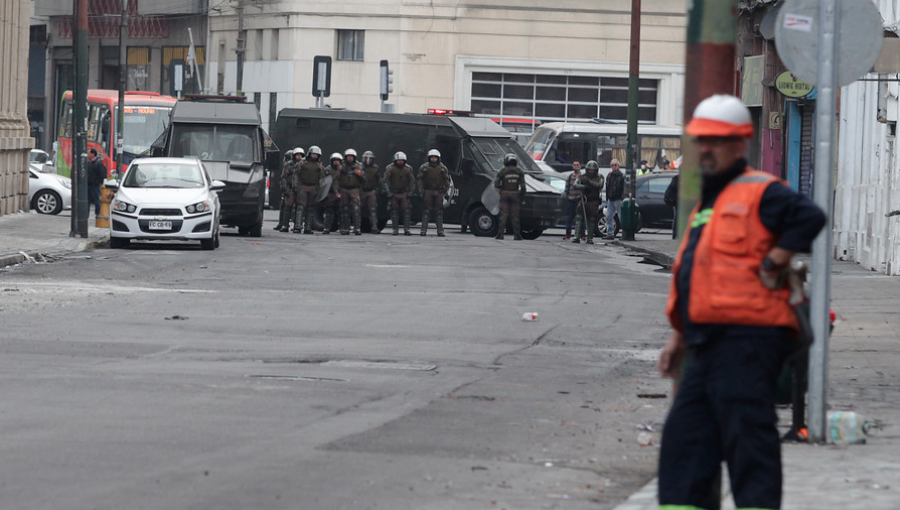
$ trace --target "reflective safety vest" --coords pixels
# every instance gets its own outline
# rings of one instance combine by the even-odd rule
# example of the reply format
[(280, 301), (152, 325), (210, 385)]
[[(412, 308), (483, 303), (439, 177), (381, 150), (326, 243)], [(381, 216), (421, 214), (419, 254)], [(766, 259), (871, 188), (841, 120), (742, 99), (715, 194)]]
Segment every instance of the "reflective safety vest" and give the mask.
[[(799, 329), (793, 308), (788, 303), (790, 291), (786, 289), (771, 290), (763, 285), (758, 273), (761, 262), (779, 239), (765, 227), (759, 217), (760, 204), (766, 188), (777, 179), (772, 175), (749, 169), (729, 183), (716, 199), (713, 209), (699, 211), (699, 205), (693, 212), (688, 222), (690, 229), (705, 224), (695, 248), (689, 288), (688, 317), (694, 324), (719, 324), (761, 326), (778, 326)], [(677, 276), (690, 235), (689, 230), (684, 235), (672, 271), (673, 275), (666, 312), (670, 322), (677, 331), (684, 331), (678, 304)]]

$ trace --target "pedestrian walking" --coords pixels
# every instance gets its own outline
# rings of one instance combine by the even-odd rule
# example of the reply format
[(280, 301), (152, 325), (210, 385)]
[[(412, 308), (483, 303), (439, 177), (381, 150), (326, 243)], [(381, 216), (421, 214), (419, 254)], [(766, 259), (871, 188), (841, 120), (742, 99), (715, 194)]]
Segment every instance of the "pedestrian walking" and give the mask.
[[(582, 198), (582, 192), (580, 188), (575, 188), (574, 185), (581, 175), (581, 165), (579, 161), (574, 161), (572, 165), (573, 170), (567, 178), (563, 194), (566, 200), (567, 219), (566, 222), (566, 233), (562, 240), (568, 240), (571, 238), (572, 228), (575, 222), (575, 218), (581, 208)], [(576, 230), (576, 237), (581, 236), (581, 231)]]
[(720, 494), (715, 484), (723, 459), (727, 464), (736, 508), (777, 509), (781, 506), (782, 478), (775, 398), (778, 376), (783, 362), (794, 347), (798, 324), (794, 310), (788, 301), (790, 291), (772, 282), (783, 276), (795, 252), (807, 252), (827, 219), (821, 209), (777, 178), (749, 167), (744, 156), (754, 129), (750, 112), (738, 98), (718, 94), (700, 102), (685, 130), (696, 146), (702, 175), (701, 201), (691, 216), (674, 265), (669, 299), (666, 311), (674, 332), (660, 355), (659, 370), (663, 376), (675, 377), (685, 353), (689, 351), (681, 382), (664, 427), (659, 462), (659, 503), (661, 508), (718, 509)]
[(504, 233), (507, 227), (507, 218), (511, 220), (515, 240), (521, 240), (520, 221), (520, 204), (526, 193), (525, 180), (525, 174), (517, 165), (518, 161), (514, 154), (510, 153), (503, 158), (504, 167), (497, 175), (494, 185), (498, 190), (500, 195), (500, 211), (498, 232), (495, 238), (500, 240), (504, 239)]
[(607, 232), (604, 239), (609, 240), (615, 239), (615, 217), (619, 214), (624, 196), (624, 190), (625, 180), (624, 175), (620, 170), (620, 162), (616, 159), (612, 159), (610, 164), (611, 170), (606, 179), (606, 198), (607, 208), (606, 212), (607, 228)]
[[(580, 232), (582, 228), (582, 221), (586, 226), (587, 233), (586, 238), (586, 244), (594, 244), (593, 239), (598, 223), (601, 190), (604, 185), (604, 177), (599, 174), (599, 164), (595, 161), (591, 160), (586, 165), (586, 173), (577, 179), (574, 186), (582, 191), (582, 209), (577, 217), (576, 226), (576, 232)], [(580, 238), (576, 236), (572, 243), (580, 243)]]
[(437, 237), (444, 237), (443, 220), (443, 198), (450, 186), (449, 172), (447, 168), (441, 161), (441, 153), (436, 149), (430, 149), (427, 154), (428, 161), (419, 168), (417, 183), (417, 187), (423, 199), (423, 210), (420, 235), (426, 237), (429, 221), (433, 216), (437, 229)]
[(309, 153), (296, 170), (294, 176), (294, 187), (296, 195), (296, 214), (294, 224), (294, 233), (301, 233), (301, 223), (303, 226), (302, 233), (307, 234), (313, 234), (312, 228), (315, 212), (316, 199), (318, 195), (320, 182), (325, 176), (325, 170), (320, 161), (322, 152), (320, 148), (314, 145), (310, 147)]
[(91, 204), (95, 206), (95, 218), (99, 216), (101, 204), (101, 187), (108, 176), (108, 171), (104, 163), (99, 157), (98, 151), (93, 148), (88, 150), (87, 158), (88, 162), (86, 170), (87, 174), (88, 208), (88, 212)]
[(377, 190), (381, 189), (382, 185), (382, 181), (378, 166), (375, 162), (375, 154), (371, 151), (364, 151), (362, 158), (362, 163), (365, 180), (360, 197), (360, 205), (363, 212), (369, 218), (371, 233), (376, 234), (380, 234), (380, 229), (378, 228), (377, 207)]
[[(342, 168), (343, 157), (340, 153), (334, 152), (330, 157), (330, 164), (326, 169), (326, 178), (331, 177), (331, 182), (328, 186), (327, 194), (322, 200), (320, 206), (323, 211), (323, 221), (324, 223), (323, 234), (330, 234), (335, 214), (339, 214), (338, 210), (341, 199), (341, 195), (340, 180)], [(322, 192), (320, 189), (320, 196)]]
[(341, 206), (340, 231), (341, 235), (349, 235), (351, 226), (350, 222), (352, 218), (352, 225), (355, 235), (361, 235), (360, 190), (366, 181), (361, 165), (356, 161), (357, 153), (353, 148), (345, 150), (344, 159), (340, 172), (340, 200)]
[(390, 196), (388, 208), (391, 216), (393, 235), (399, 235), (398, 220), (402, 212), (404, 222), (404, 235), (408, 236), (412, 235), (410, 231), (411, 210), (410, 209), (409, 194), (414, 190), (415, 184), (412, 168), (406, 164), (407, 157), (404, 152), (399, 151), (394, 154), (394, 161), (386, 170), (384, 177), (384, 192)]

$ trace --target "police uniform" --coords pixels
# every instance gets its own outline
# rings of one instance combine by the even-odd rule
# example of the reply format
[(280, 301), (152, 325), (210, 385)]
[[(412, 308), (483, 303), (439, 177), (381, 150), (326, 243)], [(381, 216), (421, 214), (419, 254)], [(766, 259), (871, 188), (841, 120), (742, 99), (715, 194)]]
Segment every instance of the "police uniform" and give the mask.
[(738, 508), (780, 509), (782, 480), (777, 417), (774, 406), (777, 380), (782, 364), (794, 346), (797, 323), (796, 314), (788, 302), (789, 290), (766, 288), (759, 276), (760, 263), (774, 246), (793, 252), (806, 252), (825, 223), (825, 214), (814, 204), (771, 175), (746, 168), (746, 160), (740, 159), (732, 168), (719, 175), (704, 177), (701, 201), (690, 220), (675, 262), (667, 313), (671, 325), (683, 335), (689, 353), (682, 380), (664, 428), (659, 467), (659, 502), (661, 507), (686, 508), (718, 508), (720, 495), (714, 491), (722, 460), (727, 462), (734, 500)]
[(404, 235), (411, 235), (409, 228), (411, 216), (410, 205), (408, 194), (413, 191), (415, 184), (412, 168), (408, 165), (397, 166), (396, 162), (387, 167), (383, 180), (385, 189), (390, 196), (389, 207), (393, 229), (393, 234), (397, 235), (399, 231), (398, 219), (401, 212), (403, 213), (404, 223)]
[[(587, 244), (593, 244), (593, 239), (598, 223), (600, 201), (600, 193), (604, 183), (604, 177), (598, 173), (592, 174), (588, 172), (578, 178), (575, 183), (575, 187), (582, 190), (584, 202), (584, 211), (576, 215), (576, 225), (575, 230), (576, 234), (582, 231), (582, 222), (584, 221), (586, 225)], [(577, 234), (572, 243), (579, 243), (580, 240)]]
[(423, 198), (423, 212), (420, 235), (425, 236), (430, 218), (434, 216), (438, 236), (444, 237), (443, 220), (443, 198), (450, 186), (449, 172), (446, 166), (440, 162), (433, 163), (429, 161), (419, 167), (418, 186)]
[(325, 170), (325, 175), (331, 177), (332, 181), (327, 196), (320, 202), (320, 207), (323, 211), (323, 221), (324, 223), (323, 234), (330, 234), (334, 216), (336, 211), (340, 204), (340, 193), (341, 195), (340, 180), (342, 164), (338, 164), (336, 168), (330, 164)]
[(361, 235), (360, 226), (361, 221), (360, 214), (360, 189), (366, 182), (365, 174), (362, 173), (362, 169), (360, 164), (354, 161), (353, 163), (346, 162), (342, 164), (339, 177), (341, 194), (340, 200), (341, 206), (340, 233), (344, 235), (349, 234), (350, 228), (350, 220), (352, 215), (353, 227), (356, 235)]
[[(278, 230), (282, 232), (288, 232), (294, 209), (296, 205), (296, 190), (294, 186), (294, 176), (297, 169), (297, 163), (293, 158), (290, 162), (283, 166), (281, 175), (279, 182), (282, 194), (282, 200), (279, 218), (279, 226)], [(300, 227), (295, 222), (295, 229)]]
[(520, 202), (526, 192), (524, 172), (516, 165), (507, 165), (497, 175), (494, 185), (498, 190), (500, 195), (500, 212), (497, 239), (502, 239), (507, 225), (507, 218), (511, 219), (515, 240), (521, 239), (520, 222)]
[(377, 191), (381, 186), (381, 176), (379, 172), (379, 167), (373, 163), (363, 167), (365, 179), (360, 196), (360, 207), (368, 215), (371, 227), (371, 232), (376, 234), (380, 232), (378, 228), (377, 207)]
[(297, 190), (297, 210), (295, 222), (295, 231), (299, 231), (301, 224), (305, 216), (305, 227), (302, 231), (306, 234), (311, 234), (315, 210), (315, 203), (320, 180), (325, 177), (325, 169), (319, 161), (312, 161), (307, 158), (299, 166), (294, 176), (295, 186)]

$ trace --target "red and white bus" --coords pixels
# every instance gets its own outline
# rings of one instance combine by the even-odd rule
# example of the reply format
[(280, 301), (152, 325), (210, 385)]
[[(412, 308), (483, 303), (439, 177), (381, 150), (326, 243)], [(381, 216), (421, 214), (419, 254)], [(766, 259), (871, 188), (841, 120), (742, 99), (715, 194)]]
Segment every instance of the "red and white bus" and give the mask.
[[(138, 155), (148, 149), (151, 145), (167, 127), (170, 113), (177, 100), (173, 97), (145, 91), (126, 91), (124, 111), (124, 137), (123, 164), (125, 168)], [(110, 172), (116, 169), (114, 148), (118, 127), (116, 124), (119, 92), (115, 90), (89, 89), (87, 96), (87, 147), (97, 149), (105, 165)], [(66, 176), (71, 176), (72, 161), (73, 125), (73, 91), (66, 91), (63, 96), (58, 122), (57, 173)]]

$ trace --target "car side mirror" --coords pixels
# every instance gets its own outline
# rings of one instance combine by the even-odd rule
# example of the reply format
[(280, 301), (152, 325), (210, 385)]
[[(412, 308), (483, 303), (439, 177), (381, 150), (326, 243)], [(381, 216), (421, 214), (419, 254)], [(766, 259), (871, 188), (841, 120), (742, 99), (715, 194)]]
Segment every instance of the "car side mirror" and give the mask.
[(115, 180), (104, 181), (104, 185), (107, 189), (116, 192), (119, 188), (119, 181)]
[(470, 176), (474, 175), (474, 171), (475, 163), (473, 159), (463, 158), (461, 162), (461, 170), (462, 174), (466, 176)]
[(226, 185), (225, 183), (219, 180), (213, 180), (210, 186), (210, 190), (213, 191), (220, 191), (225, 189)]

